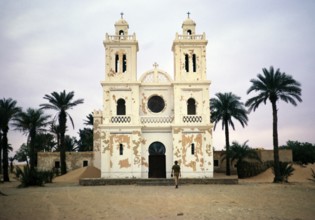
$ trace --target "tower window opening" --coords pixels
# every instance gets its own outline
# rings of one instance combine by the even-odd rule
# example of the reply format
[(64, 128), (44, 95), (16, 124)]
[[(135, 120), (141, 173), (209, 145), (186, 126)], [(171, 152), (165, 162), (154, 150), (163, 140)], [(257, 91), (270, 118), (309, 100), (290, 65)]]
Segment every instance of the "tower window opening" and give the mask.
[(187, 35), (192, 35), (192, 31), (190, 29), (188, 30), (187, 31)]
[(119, 99), (117, 102), (117, 115), (126, 115), (126, 111), (125, 100), (123, 99)]
[(193, 68), (193, 72), (196, 72), (197, 63), (196, 62), (196, 54), (193, 54), (192, 58)]
[(189, 100), (188, 98), (187, 105), (187, 114), (190, 115), (196, 115), (196, 104), (195, 99), (191, 98)]
[(126, 73), (127, 67), (127, 59), (126, 54), (123, 54), (123, 64), (122, 62), (123, 66), (122, 68), (124, 73), (125, 71)]
[(194, 155), (195, 153), (195, 144), (193, 142), (191, 145), (191, 154)]
[(186, 72), (189, 72), (189, 55), (187, 54), (185, 54), (185, 68)]
[(115, 72), (118, 73), (119, 71), (119, 67), (120, 65), (119, 60), (119, 56), (117, 53), (115, 56)]
[(123, 39), (124, 37), (124, 32), (125, 31), (121, 30), (120, 29), (119, 34), (120, 39)]
[(123, 155), (123, 144), (119, 144), (119, 155)]

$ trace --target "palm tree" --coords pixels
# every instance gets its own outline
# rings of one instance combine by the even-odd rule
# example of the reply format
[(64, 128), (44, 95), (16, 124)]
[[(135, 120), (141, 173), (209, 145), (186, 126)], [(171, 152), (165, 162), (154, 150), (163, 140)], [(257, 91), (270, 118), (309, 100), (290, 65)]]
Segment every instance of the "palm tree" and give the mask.
[(244, 142), (241, 146), (238, 142), (234, 141), (233, 141), (229, 152), (227, 152), (229, 155), (231, 159), (231, 162), (236, 161), (237, 172), (239, 177), (241, 176), (239, 170), (240, 172), (240, 165), (244, 162), (242, 161), (251, 160), (249, 159), (255, 160), (261, 162), (261, 160), (256, 150), (250, 148), (247, 144), (248, 141)]
[(44, 99), (48, 100), (49, 103), (45, 104), (41, 104), (42, 108), (55, 110), (57, 111), (59, 127), (60, 131), (60, 152), (61, 170), (61, 174), (65, 174), (67, 172), (66, 169), (66, 157), (65, 150), (66, 152), (65, 139), (66, 126), (67, 120), (67, 116), (68, 116), (72, 124), (72, 125), (74, 129), (74, 124), (72, 118), (67, 112), (67, 110), (74, 108), (73, 107), (83, 103), (84, 101), (83, 99), (73, 100), (74, 96), (74, 92), (73, 91), (68, 93), (64, 90), (65, 91), (59, 92), (61, 93), (53, 92), (49, 95), (45, 94)]
[(15, 123), (14, 124), (17, 129), (23, 132), (28, 136), (28, 140), (30, 149), (30, 169), (33, 170), (35, 169), (37, 154), (35, 147), (37, 135), (39, 132), (44, 131), (50, 117), (51, 116), (45, 115), (42, 109), (38, 109), (28, 108), (25, 113), (24, 111), (19, 113), (15, 119)]
[(266, 104), (268, 99), (271, 103), (272, 107), (273, 125), (273, 136), (274, 158), (274, 167), (275, 173), (274, 182), (276, 183), (281, 182), (281, 179), (279, 163), (278, 137), (278, 130), (277, 101), (282, 100), (295, 106), (297, 105), (297, 101), (301, 102), (301, 84), (292, 78), (292, 76), (280, 72), (280, 69), (275, 70), (272, 66), (269, 68), (269, 72), (266, 68), (262, 68), (263, 74), (258, 74), (257, 77), (259, 79), (251, 79), (252, 86), (248, 89), (247, 94), (251, 93), (253, 90), (259, 94), (247, 100), (246, 104), (249, 108), (249, 111), (255, 111), (259, 106), (262, 103)]
[[(218, 98), (211, 98), (210, 101), (211, 120), (214, 125), (214, 131), (216, 126), (219, 121), (222, 121), (222, 129), (225, 129), (225, 133), (226, 151), (229, 152), (229, 125), (235, 130), (233, 118), (240, 122), (243, 128), (247, 123), (248, 119), (246, 110), (243, 103), (240, 101), (240, 97), (239, 97), (231, 93), (217, 93), (216, 96)], [(230, 159), (227, 153), (226, 162), (226, 175), (231, 175), (230, 168)]]
[(89, 125), (93, 126), (94, 120), (93, 113), (90, 113), (90, 114), (86, 116), (86, 120), (84, 121), (85, 123), (83, 124), (88, 125)]
[(0, 128), (2, 132), (2, 137), (1, 146), (3, 154), (3, 181), (7, 182), (11, 181), (9, 179), (9, 174), (8, 170), (9, 166), (8, 159), (8, 140), (7, 136), (9, 129), (9, 122), (16, 117), (16, 116), (21, 110), (21, 108), (16, 106), (17, 102), (14, 100), (10, 98), (6, 99), (4, 98), (0, 100)]

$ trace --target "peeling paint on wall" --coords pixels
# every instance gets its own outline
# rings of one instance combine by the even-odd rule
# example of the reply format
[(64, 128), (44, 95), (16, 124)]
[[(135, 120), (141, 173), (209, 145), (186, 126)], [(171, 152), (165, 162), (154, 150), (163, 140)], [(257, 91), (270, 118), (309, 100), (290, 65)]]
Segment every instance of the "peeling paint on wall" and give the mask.
[(129, 162), (128, 157), (127, 159), (121, 160), (119, 162), (120, 168), (127, 168), (131, 167), (131, 164)]

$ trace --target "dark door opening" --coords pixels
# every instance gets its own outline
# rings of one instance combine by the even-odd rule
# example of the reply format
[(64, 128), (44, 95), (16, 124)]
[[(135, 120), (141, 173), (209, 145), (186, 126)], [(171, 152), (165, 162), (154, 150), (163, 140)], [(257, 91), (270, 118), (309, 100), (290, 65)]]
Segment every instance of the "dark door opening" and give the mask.
[(165, 149), (164, 145), (160, 142), (153, 142), (149, 147), (149, 178), (166, 178), (166, 162)]

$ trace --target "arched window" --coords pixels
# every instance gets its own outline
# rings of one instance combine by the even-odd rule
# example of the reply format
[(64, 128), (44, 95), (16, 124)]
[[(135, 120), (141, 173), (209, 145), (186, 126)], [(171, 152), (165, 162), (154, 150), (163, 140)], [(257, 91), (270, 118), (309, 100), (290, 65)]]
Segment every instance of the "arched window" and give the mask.
[(196, 106), (195, 99), (191, 98), (189, 100), (188, 98), (187, 105), (187, 114), (190, 115), (195, 115), (196, 113)]
[(123, 99), (119, 99), (117, 102), (117, 115), (126, 115), (126, 111), (125, 100)]
[(193, 32), (189, 29), (188, 31), (187, 29), (187, 35), (191, 35), (192, 33)]
[(195, 144), (193, 142), (191, 145), (191, 154), (194, 155), (195, 153)]
[(196, 54), (193, 54), (192, 58), (193, 68), (193, 72), (196, 72), (196, 66), (197, 68), (196, 59)]
[(185, 68), (186, 72), (189, 72), (189, 55), (187, 54), (185, 54)]
[(123, 155), (123, 144), (119, 144), (119, 155)]
[(122, 68), (123, 72), (126, 72), (127, 68), (127, 61), (126, 54), (123, 54), (123, 64), (122, 62), (123, 66)]
[(124, 37), (124, 32), (125, 31), (121, 30), (119, 32), (120, 39), (123, 39)]
[(115, 72), (118, 73), (119, 71), (120, 64), (119, 61), (119, 56), (117, 53), (115, 56)]

